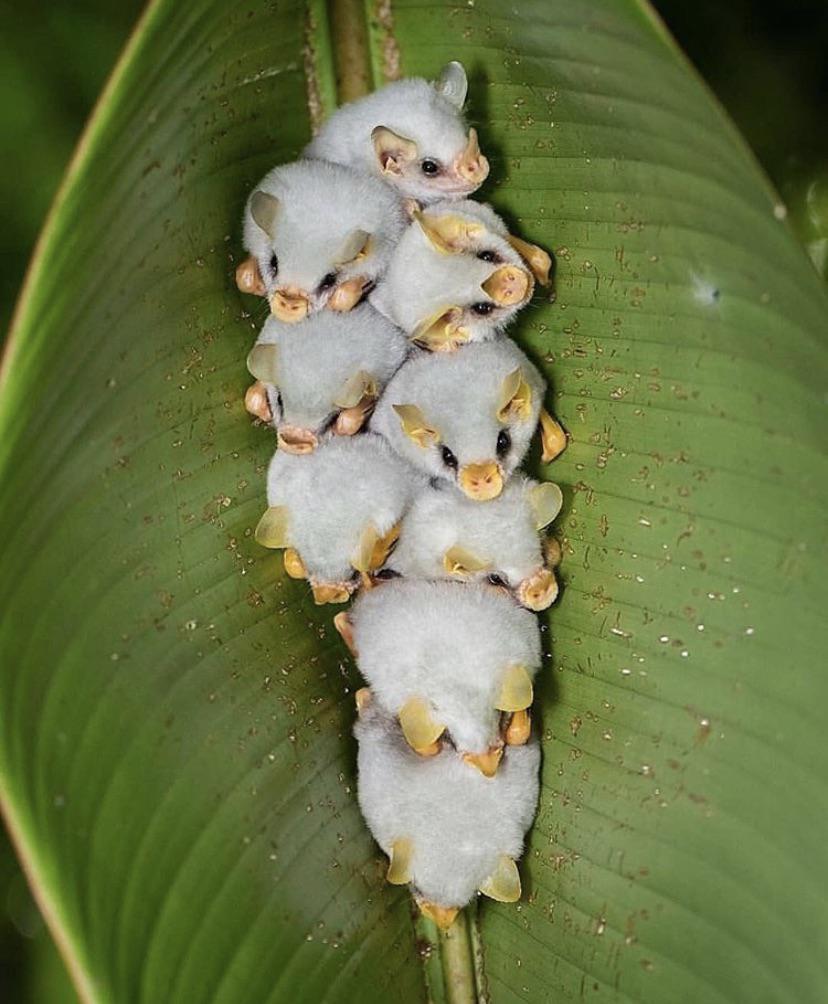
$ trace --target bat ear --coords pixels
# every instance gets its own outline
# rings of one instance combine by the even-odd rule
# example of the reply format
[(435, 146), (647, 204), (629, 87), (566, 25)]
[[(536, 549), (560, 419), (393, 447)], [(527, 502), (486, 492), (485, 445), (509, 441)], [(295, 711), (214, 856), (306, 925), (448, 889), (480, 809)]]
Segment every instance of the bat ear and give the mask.
[(278, 549), (287, 547), (289, 543), (287, 531), (289, 516), (289, 512), (286, 506), (270, 506), (262, 516), (255, 530), (254, 538), (262, 546), (273, 549)]
[(410, 340), (432, 351), (440, 351), (455, 347), (456, 343), (468, 341), (468, 333), (457, 321), (461, 310), (456, 307), (448, 307), (437, 312), (418, 324), (409, 336)]
[(250, 374), (257, 380), (270, 385), (278, 385), (277, 364), (278, 350), (276, 344), (258, 344), (253, 347), (247, 358), (247, 367)]
[(401, 838), (393, 841), (386, 878), (390, 884), (403, 885), (411, 881), (411, 860), (413, 852), (412, 840), (405, 838)]
[(495, 705), (498, 710), (515, 712), (530, 707), (533, 699), (533, 686), (532, 681), (525, 667), (519, 664), (513, 664), (505, 671), (501, 685), (501, 690)]
[(370, 252), (371, 234), (361, 229), (356, 229), (347, 236), (334, 261), (336, 265), (343, 266), (365, 257)]
[(454, 545), (445, 552), (443, 558), (443, 567), (450, 575), (462, 578), (479, 571), (485, 571), (491, 567), (490, 563), (468, 550), (458, 545)]
[(540, 246), (532, 244), (512, 235), (508, 235), (507, 239), (512, 248), (519, 254), (529, 267), (536, 281), (543, 286), (548, 286), (552, 260), (551, 256)]
[(274, 235), (275, 222), (279, 207), (279, 200), (274, 196), (258, 189), (252, 196), (250, 202), (250, 209), (252, 218), (257, 225), (266, 235), (272, 239)]
[(431, 710), (431, 705), (423, 699), (413, 695), (400, 707), (399, 716), (400, 724), (404, 736), (411, 748), (422, 755), (432, 755), (438, 751), (433, 746), (445, 730), (445, 726), (438, 722), (434, 717)]
[(466, 73), (461, 63), (457, 61), (450, 61), (442, 70), (438, 79), (435, 84), (436, 91), (458, 109), (462, 109), (466, 99), (468, 88), (468, 83)]
[(525, 420), (531, 415), (532, 390), (525, 378), (522, 369), (518, 367), (504, 378), (501, 389), (496, 415), (499, 421), (506, 422), (512, 419)]
[(333, 404), (342, 409), (347, 409), (355, 407), (366, 397), (375, 399), (378, 395), (376, 380), (371, 374), (364, 370), (360, 370), (347, 380), (333, 400)]
[(420, 211), (415, 211), (412, 216), (435, 249), (439, 252), (445, 254), (457, 254), (469, 249), (472, 238), (483, 233), (485, 229), (481, 223), (469, 221), (460, 216), (450, 214), (439, 216), (427, 215)]
[(400, 136), (385, 126), (377, 126), (372, 131), (371, 136), (376, 156), (381, 170), (383, 174), (399, 175), (405, 166), (417, 158), (418, 151), (417, 144), (413, 141)]
[(515, 860), (506, 855), (500, 855), (494, 870), (480, 887), (480, 892), (496, 901), (509, 903), (519, 901), (521, 894), (521, 883), (519, 874)]
[(419, 407), (409, 404), (391, 405), (399, 418), (404, 432), (415, 444), (423, 448), (439, 444), (441, 439), (439, 431), (428, 424)]
[(363, 530), (357, 552), (351, 562), (352, 566), (361, 573), (367, 573), (375, 571), (383, 566), (397, 541), (400, 531), (399, 524), (395, 524), (385, 535), (380, 535), (373, 523), (368, 522)]
[(534, 519), (536, 529), (540, 530), (551, 523), (557, 516), (561, 510), (563, 498), (560, 487), (551, 481), (532, 486), (528, 491), (528, 496)]

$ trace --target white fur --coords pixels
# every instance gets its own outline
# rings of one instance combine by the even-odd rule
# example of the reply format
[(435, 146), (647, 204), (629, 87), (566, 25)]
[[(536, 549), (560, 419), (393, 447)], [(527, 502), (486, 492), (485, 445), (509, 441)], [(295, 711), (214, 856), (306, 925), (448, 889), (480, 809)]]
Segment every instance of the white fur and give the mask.
[[(375, 282), (386, 268), (390, 255), (406, 224), (406, 217), (401, 201), (390, 188), (374, 178), (356, 173), (343, 166), (314, 160), (301, 160), (272, 169), (254, 189), (278, 197), (280, 205), (274, 226), (274, 235), (271, 239), (252, 219), (249, 198), (244, 213), (244, 246), (256, 259), (269, 297), (277, 288), (294, 287), (308, 294), (312, 313), (325, 306), (332, 290), (318, 291), (319, 283), (327, 274), (337, 272), (340, 282), (359, 275)], [(364, 258), (338, 268), (337, 256), (349, 236), (358, 230), (371, 234), (373, 239), (370, 251)], [(271, 256), (276, 254), (279, 269), (275, 275), (271, 267)]]
[(443, 557), (450, 548), (460, 547), (486, 562), (486, 568), (464, 576), (469, 581), (484, 581), (492, 572), (500, 577), (511, 591), (517, 590), (523, 582), (540, 570), (543, 564), (541, 542), (528, 492), (538, 483), (518, 473), (507, 484), (500, 496), (483, 505), (447, 487), (428, 486), (416, 498), (403, 521), (399, 540), (386, 565), (406, 578), (458, 580), (444, 567)]
[(267, 478), (268, 506), (284, 505), (289, 509), (288, 544), (297, 550), (313, 583), (343, 582), (355, 577), (352, 559), (357, 553), (362, 531), (371, 522), (379, 534), (384, 535), (401, 519), (413, 495), (422, 484), (415, 472), (395, 455), (380, 437), (366, 433), (352, 437), (334, 437), (324, 442), (312, 453), (301, 456), (278, 450), (270, 463)]
[[(425, 203), (448, 198), (468, 196), (476, 188), (444, 174), (432, 179), (422, 173), (419, 164), (424, 159), (431, 159), (449, 168), (462, 153), (468, 141), (468, 130), (463, 121), (462, 111), (435, 90), (435, 86), (423, 79), (411, 78), (390, 84), (380, 90), (339, 108), (323, 126), (304, 152), (304, 156), (324, 159), (349, 166), (361, 172), (384, 178), (403, 195)], [(370, 135), (376, 126), (383, 126), (417, 144), (417, 161), (402, 177), (382, 176)]]
[[(469, 346), (450, 354), (423, 354), (408, 361), (389, 383), (372, 419), (371, 429), (380, 432), (402, 456), (431, 476), (456, 483), (457, 473), (446, 466), (441, 456), (441, 448), (446, 445), (458, 460), (458, 470), (470, 463), (498, 461), (505, 482), (522, 461), (536, 427), (542, 402), (544, 382), (538, 371), (514, 343), (504, 339)], [(519, 366), (532, 390), (531, 413), (528, 419), (502, 423), (496, 416), (503, 380)], [(421, 447), (404, 434), (398, 414), (393, 410), (393, 404), (412, 404), (419, 407), (427, 421), (440, 432), (440, 445)], [(511, 450), (502, 458), (495, 456), (498, 432), (508, 427), (512, 440)]]
[(486, 753), (499, 742), (500, 712), (495, 709), (508, 667), (521, 664), (532, 678), (541, 660), (539, 628), (536, 616), (520, 607), (504, 592), (485, 585), (396, 579), (360, 595), (351, 612), (358, 665), (380, 706), (396, 715), (408, 699), (415, 696), (429, 701), (435, 720), (444, 725), (457, 750), (462, 753)]
[[(523, 305), (497, 306), (487, 316), (479, 316), (470, 308), (477, 303), (495, 303), (482, 288), (482, 284), (503, 264), (511, 264), (527, 270), (523, 259), (507, 242), (508, 232), (503, 222), (488, 205), (468, 200), (453, 203), (445, 202), (434, 205), (424, 211), (424, 217), (458, 216), (486, 227), (485, 233), (471, 238), (466, 251), (450, 255), (435, 248), (417, 221), (410, 223), (393, 252), (382, 284), (371, 296), (372, 304), (409, 335), (422, 323), (449, 308), (457, 308), (463, 313), (460, 322), (467, 331), (469, 341), (481, 341), (494, 338), (502, 331)], [(497, 259), (494, 263), (482, 260), (476, 256), (485, 251), (493, 252)]]
[(360, 371), (370, 374), (380, 392), (406, 358), (410, 346), (398, 329), (365, 303), (346, 313), (325, 311), (296, 324), (283, 323), (272, 316), (267, 319), (256, 344), (276, 344), (278, 351), (276, 367), (278, 386), (266, 385), (275, 429), (285, 424), (305, 429), (319, 435), (341, 409), (334, 402), (348, 380)]
[(537, 743), (507, 747), (497, 774), (490, 779), (462, 761), (449, 747), (433, 758), (423, 759), (408, 748), (395, 721), (371, 703), (360, 716), (354, 730), (359, 743), (358, 764), (358, 796), (362, 813), (381, 849), (390, 856), (395, 839), (412, 840), (411, 881), (414, 893), (439, 906), (465, 906), (494, 870), (501, 854), (518, 860), (523, 850), (523, 835), (532, 822), (537, 802), (540, 755)]

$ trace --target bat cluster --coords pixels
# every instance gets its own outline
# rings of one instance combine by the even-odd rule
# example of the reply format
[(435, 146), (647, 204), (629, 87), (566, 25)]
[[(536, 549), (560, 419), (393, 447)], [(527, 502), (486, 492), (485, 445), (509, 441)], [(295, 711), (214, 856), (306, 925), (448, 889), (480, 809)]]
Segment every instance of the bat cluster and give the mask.
[(537, 612), (557, 597), (558, 542), (541, 534), (561, 510), (561, 491), (555, 484), (534, 482), (518, 469), (538, 428), (546, 463), (566, 446), (565, 432), (543, 407), (545, 384), (538, 370), (503, 331), (538, 284), (548, 284), (551, 259), (545, 251), (512, 235), (490, 207), (469, 198), (488, 176), (488, 163), (462, 114), (468, 85), (462, 65), (452, 61), (434, 84), (422, 79), (402, 80), (337, 110), (296, 162), (271, 169), (251, 194), (244, 210), (244, 243), (249, 256), (236, 270), (238, 289), (267, 298), (271, 312), (247, 360), (254, 382), (244, 398), (248, 411), (275, 429), (278, 445), (267, 474), (268, 508), (255, 530), (259, 544), (283, 550), (286, 574), (309, 582), (316, 604), (355, 602), (333, 619), (368, 685), (357, 692), (359, 801), (364, 817), (388, 859), (388, 882), (409, 885), (420, 910), (445, 928), (478, 891), (501, 902), (517, 901), (522, 890), (516, 863), (537, 804), (539, 751), (530, 723), (534, 677), (542, 662)]

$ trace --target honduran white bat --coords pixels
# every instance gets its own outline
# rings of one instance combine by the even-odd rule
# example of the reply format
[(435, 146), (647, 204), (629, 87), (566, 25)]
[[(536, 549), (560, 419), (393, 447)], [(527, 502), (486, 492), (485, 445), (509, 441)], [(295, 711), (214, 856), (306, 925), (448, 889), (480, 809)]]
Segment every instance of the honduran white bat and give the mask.
[(399, 540), (387, 563), (387, 568), (406, 578), (487, 582), (497, 588), (506, 588), (523, 606), (536, 611), (546, 609), (557, 597), (558, 587), (553, 570), (547, 566), (539, 532), (556, 518), (563, 502), (560, 488), (552, 482), (538, 483), (517, 472), (498, 497), (484, 506), (451, 489), (439, 484), (427, 487), (417, 496), (403, 520)]
[(245, 399), (248, 410), (277, 429), (280, 447), (290, 452), (309, 453), (326, 434), (353, 435), (363, 427), (385, 385), (403, 362), (409, 349), (406, 339), (395, 327), (366, 303), (347, 313), (322, 312), (295, 325), (268, 318), (247, 361), (248, 369), (257, 381), (248, 391)]
[(285, 548), (284, 567), (291, 577), (309, 580), (316, 604), (345, 602), (364, 580), (382, 566), (398, 535), (398, 525), (411, 499), (422, 483), (418, 473), (398, 457), (380, 437), (366, 432), (356, 437), (332, 437), (304, 457), (278, 449), (270, 464), (267, 479), (268, 508), (256, 528), (255, 539), (267, 548)]
[(523, 851), (523, 836), (531, 824), (537, 804), (540, 753), (536, 742), (508, 747), (497, 775), (491, 778), (470, 770), (449, 746), (425, 761), (409, 748), (395, 719), (386, 714), (368, 692), (360, 691), (357, 696), (359, 715), (354, 731), (358, 744), (358, 797), (362, 813), (378, 844), (389, 859), (387, 880), (394, 884), (409, 884), (419, 909), (444, 929), (450, 926), (459, 910), (479, 892), (501, 902), (516, 902), (522, 894), (517, 862)]
[(401, 80), (340, 108), (331, 116), (305, 151), (304, 155), (343, 164), (387, 181), (403, 196), (425, 203), (450, 198), (462, 198), (474, 192), (489, 174), (488, 160), (480, 152), (476, 130), (466, 130), (462, 113), (467, 91), (466, 73), (459, 62), (451, 62), (445, 67), (436, 83), (417, 78)]
[(468, 345), (464, 350), (447, 355), (424, 354), (407, 362), (390, 381), (372, 419), (372, 429), (381, 433), (403, 457), (432, 477), (457, 484), (468, 497), (480, 502), (496, 498), (526, 453), (531, 438), (540, 419), (544, 462), (552, 459), (566, 446), (563, 430), (542, 408), (544, 381), (535, 367), (510, 339)]
[(372, 294), (372, 304), (406, 332), (418, 344), (433, 351), (451, 351), (469, 342), (482, 341), (496, 337), (532, 295), (535, 280), (547, 285), (552, 258), (542, 249), (510, 235), (504, 223), (489, 206), (469, 200), (454, 203), (440, 203), (415, 213), (414, 219), (393, 251), (383, 282)]
[[(357, 664), (380, 707), (399, 717), (404, 736), (411, 747), (423, 756), (435, 755), (446, 745), (452, 745), (468, 764), (490, 777), (496, 772), (505, 744), (522, 745), (530, 736), (529, 710), (533, 695), (533, 679), (542, 661), (538, 620), (504, 593), (484, 584), (396, 579), (361, 593), (347, 617)], [(336, 623), (341, 631), (344, 617)]]
[(244, 244), (251, 256), (238, 267), (236, 278), (240, 290), (267, 296), (274, 316), (287, 323), (295, 323), (325, 307), (337, 311), (348, 311), (362, 299), (386, 268), (390, 253), (408, 220), (403, 205), (394, 191), (375, 178), (357, 173), (341, 165), (313, 160), (301, 160), (272, 169), (253, 190), (244, 210)]

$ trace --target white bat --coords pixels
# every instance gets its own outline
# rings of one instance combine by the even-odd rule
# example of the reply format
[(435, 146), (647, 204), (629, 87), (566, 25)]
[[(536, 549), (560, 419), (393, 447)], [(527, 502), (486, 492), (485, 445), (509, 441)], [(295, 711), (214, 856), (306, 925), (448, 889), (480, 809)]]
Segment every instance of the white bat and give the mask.
[(340, 108), (331, 116), (305, 151), (303, 155), (343, 164), (387, 181), (402, 195), (423, 203), (468, 196), (482, 184), (489, 172), (488, 160), (480, 152), (476, 130), (466, 129), (462, 113), (467, 91), (466, 73), (459, 62), (451, 62), (445, 67), (436, 83), (417, 78), (401, 80)]

